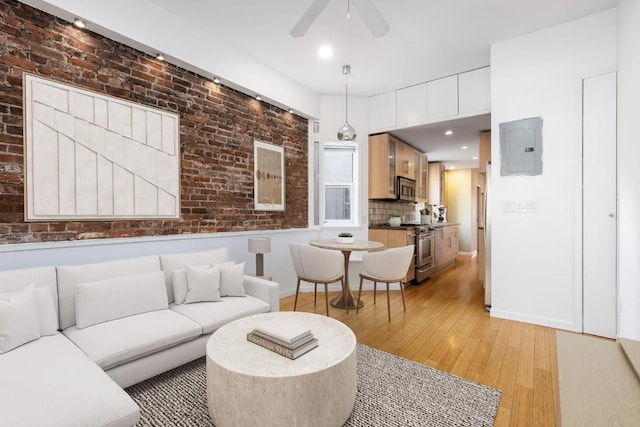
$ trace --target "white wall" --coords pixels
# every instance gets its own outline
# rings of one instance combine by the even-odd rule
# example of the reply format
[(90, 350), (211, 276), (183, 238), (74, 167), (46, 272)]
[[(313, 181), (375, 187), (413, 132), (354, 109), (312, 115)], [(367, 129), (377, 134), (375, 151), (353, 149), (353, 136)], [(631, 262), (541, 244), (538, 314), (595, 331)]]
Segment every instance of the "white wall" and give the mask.
[(636, 0), (618, 0), (618, 7), (618, 158), (619, 204), (618, 208), (619, 248), (618, 295), (620, 300), (619, 323), (619, 336), (640, 340), (640, 191), (638, 187), (640, 180), (640, 169), (637, 164), (640, 157), (640, 137), (636, 126), (640, 112), (640, 2)]
[[(492, 209), (493, 215), (492, 256), (493, 298), (491, 315), (572, 330), (581, 329), (581, 208), (581, 84), (583, 78), (614, 70), (616, 66), (616, 10), (612, 9), (582, 19), (491, 45), (492, 131)], [(543, 118), (543, 175), (500, 177), (499, 123), (538, 116)], [(529, 214), (504, 213), (504, 204), (509, 201), (536, 201), (538, 212)]]
[(446, 180), (447, 221), (460, 223), (459, 230), (459, 252), (470, 253), (477, 249), (472, 249), (471, 241), (472, 209), (472, 173), (471, 169), (464, 169), (462, 170), (450, 170), (446, 171)]
[[(244, 53), (234, 49), (225, 41), (214, 37), (210, 33), (196, 27), (147, 0), (121, 0), (99, 1), (69, 0), (22, 0), (27, 4), (70, 21), (75, 17), (79, 17), (89, 22), (87, 28), (109, 38), (151, 54), (162, 52), (170, 62), (207, 77), (220, 76), (226, 85), (251, 95), (258, 93), (275, 105), (285, 109), (290, 107), (307, 118), (319, 116), (319, 95)], [(167, 31), (167, 28), (179, 28), (181, 31)]]
[[(359, 184), (360, 198), (359, 227), (344, 230), (353, 233), (357, 240), (368, 240), (368, 121), (368, 97), (357, 97), (349, 96), (349, 123), (355, 128), (357, 133), (356, 140), (358, 144), (358, 149), (360, 164)], [(320, 105), (320, 132), (316, 134), (309, 134), (310, 140), (317, 140), (323, 143), (337, 141), (337, 131), (345, 123), (345, 96), (322, 95)], [(333, 238), (339, 231), (333, 228), (325, 228), (322, 232), (323, 238)], [(341, 232), (344, 227), (339, 228)]]

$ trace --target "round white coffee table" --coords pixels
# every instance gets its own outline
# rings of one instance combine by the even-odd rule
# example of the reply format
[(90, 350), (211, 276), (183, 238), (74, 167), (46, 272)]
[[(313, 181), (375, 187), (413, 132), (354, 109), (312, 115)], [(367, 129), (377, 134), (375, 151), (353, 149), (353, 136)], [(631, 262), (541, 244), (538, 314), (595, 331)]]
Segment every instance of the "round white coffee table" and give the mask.
[[(207, 392), (209, 413), (216, 427), (257, 425), (267, 426), (342, 426), (352, 411), (356, 394), (356, 338), (352, 331), (343, 323), (328, 317), (309, 313), (295, 312), (275, 312), (250, 316), (232, 322), (220, 328), (211, 337), (206, 345)], [(246, 335), (262, 322), (280, 319), (307, 326), (318, 340), (318, 347), (294, 360), (287, 358), (248, 341)]]

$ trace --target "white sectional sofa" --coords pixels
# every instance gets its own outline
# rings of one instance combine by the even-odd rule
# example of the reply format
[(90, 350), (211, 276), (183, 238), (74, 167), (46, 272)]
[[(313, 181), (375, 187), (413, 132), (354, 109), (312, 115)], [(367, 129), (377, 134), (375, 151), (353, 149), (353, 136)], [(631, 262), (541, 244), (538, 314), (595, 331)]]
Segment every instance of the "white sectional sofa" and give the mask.
[(243, 265), (230, 264), (226, 248), (211, 251), (143, 257), (93, 264), (35, 268), (0, 272), (0, 424), (11, 426), (131, 426), (139, 420), (139, 409), (123, 388), (141, 381), (205, 355), (206, 342), (211, 334), (225, 323), (248, 315), (279, 310), (278, 283), (242, 274)]

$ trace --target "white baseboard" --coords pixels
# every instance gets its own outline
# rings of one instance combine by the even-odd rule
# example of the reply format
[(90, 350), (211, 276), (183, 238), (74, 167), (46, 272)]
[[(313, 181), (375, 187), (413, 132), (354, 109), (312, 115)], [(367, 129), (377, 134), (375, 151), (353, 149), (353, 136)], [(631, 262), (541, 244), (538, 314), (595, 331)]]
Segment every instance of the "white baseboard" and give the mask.
[(472, 257), (472, 258), (477, 256), (478, 252), (479, 251), (475, 250), (472, 252), (458, 252), (457, 256), (467, 256)]
[(546, 318), (505, 311), (492, 308), (490, 312), (491, 317), (499, 318), (527, 323), (575, 332), (582, 332), (573, 322), (563, 321), (555, 319)]

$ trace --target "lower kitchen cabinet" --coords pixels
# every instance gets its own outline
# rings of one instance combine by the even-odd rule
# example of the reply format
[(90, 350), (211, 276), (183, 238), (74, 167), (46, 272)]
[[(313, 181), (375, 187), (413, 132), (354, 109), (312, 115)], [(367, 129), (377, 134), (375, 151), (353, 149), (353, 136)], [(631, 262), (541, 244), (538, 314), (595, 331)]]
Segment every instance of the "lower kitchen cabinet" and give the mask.
[(452, 226), (447, 226), (436, 228), (435, 233), (435, 266), (436, 270), (440, 270), (449, 266), (455, 264), (456, 258), (458, 251), (458, 225), (450, 225)]
[[(400, 229), (396, 230), (390, 229), (369, 229), (368, 237), (370, 241), (375, 241), (380, 242), (384, 245), (384, 249), (400, 247), (411, 245), (415, 245), (415, 228), (409, 229)], [(409, 283), (415, 279), (415, 251), (414, 254), (414, 260), (409, 267), (409, 268), (405, 277), (405, 282)]]

